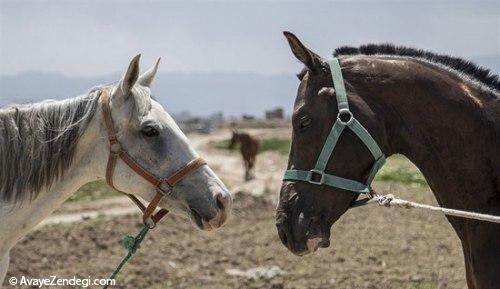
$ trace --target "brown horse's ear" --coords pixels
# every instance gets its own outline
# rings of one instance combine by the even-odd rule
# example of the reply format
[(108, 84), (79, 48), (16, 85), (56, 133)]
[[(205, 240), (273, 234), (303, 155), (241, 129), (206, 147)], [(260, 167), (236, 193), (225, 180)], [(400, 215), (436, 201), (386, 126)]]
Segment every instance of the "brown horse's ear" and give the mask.
[(299, 39), (292, 33), (285, 30), (283, 33), (287, 39), (291, 49), (296, 58), (300, 61), (310, 70), (314, 71), (320, 68), (321, 64), (321, 57), (316, 54), (303, 45)]

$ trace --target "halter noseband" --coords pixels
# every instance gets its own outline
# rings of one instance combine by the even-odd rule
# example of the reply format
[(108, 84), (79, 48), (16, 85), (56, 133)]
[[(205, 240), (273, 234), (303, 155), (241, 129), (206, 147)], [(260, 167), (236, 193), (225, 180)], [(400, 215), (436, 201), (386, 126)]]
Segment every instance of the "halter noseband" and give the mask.
[[(122, 147), (118, 140), (115, 132), (109, 103), (110, 99), (107, 91), (103, 90), (100, 96), (102, 112), (110, 146), (110, 150), (106, 172), (106, 182), (114, 189), (125, 194), (140, 208), (143, 213), (143, 221), (146, 225), (147, 221), (152, 221), (152, 226), (156, 225), (169, 211), (165, 209), (161, 209), (155, 214), (153, 214), (160, 202), (162, 198), (171, 194), (173, 187), (189, 174), (198, 168), (206, 164), (205, 160), (199, 157), (191, 161), (182, 168), (169, 177), (165, 178), (159, 178), (154, 175), (145, 169), (134, 160)], [(123, 162), (140, 176), (153, 185), (156, 189), (156, 194), (148, 206), (145, 206), (138, 198), (131, 194), (126, 193), (117, 189), (113, 183), (113, 177), (116, 164), (119, 157)]]
[[(362, 194), (370, 194), (370, 185), (377, 172), (385, 162), (385, 156), (374, 139), (370, 134), (353, 115), (349, 108), (348, 102), (340, 65), (338, 59), (334, 58), (329, 62), (332, 77), (339, 111), (335, 122), (327, 138), (314, 168), (310, 170), (303, 170), (291, 169), (286, 171), (283, 180), (303, 181), (318, 185), (325, 185), (355, 192)], [(363, 183), (329, 174), (325, 172), (326, 167), (341, 134), (346, 127), (353, 131), (356, 135), (367, 147), (375, 160), (365, 183)]]

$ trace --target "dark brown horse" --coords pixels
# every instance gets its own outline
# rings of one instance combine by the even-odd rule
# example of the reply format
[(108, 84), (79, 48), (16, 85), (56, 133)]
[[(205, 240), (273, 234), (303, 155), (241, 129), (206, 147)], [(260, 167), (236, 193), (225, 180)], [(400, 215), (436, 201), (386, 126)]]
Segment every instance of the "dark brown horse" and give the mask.
[[(374, 138), (386, 156), (398, 153), (405, 155), (421, 170), (441, 206), (491, 214), (500, 216), (500, 80), (497, 76), (464, 60), (414, 49), (389, 45), (368, 45), (357, 48), (345, 47), (337, 49), (334, 54), (339, 59), (352, 113)], [(327, 62), (304, 46), (293, 34), (285, 32), (293, 53), (306, 67), (299, 75), (300, 82), (292, 119), (293, 136), (288, 168), (308, 170), (313, 167), (338, 113), (335, 92)], [(277, 213), (277, 227), (282, 242), (295, 254), (301, 255), (330, 245), (330, 227), (348, 208), (359, 195), (349, 191), (300, 181), (285, 181), (282, 185)], [(468, 287), (472, 289), (489, 289), (500, 288), (500, 225), (448, 216), (449, 221), (461, 240), (464, 252)], [(326, 173), (364, 182), (373, 163), (369, 149), (350, 131), (345, 129), (327, 165)]]
[(245, 170), (245, 181), (251, 180), (255, 176), (254, 169), (255, 162), (259, 147), (259, 141), (250, 135), (251, 134), (235, 131), (237, 130), (233, 130), (231, 141), (230, 139), (229, 149), (233, 149), (236, 144), (240, 144), (240, 151), (243, 158)]

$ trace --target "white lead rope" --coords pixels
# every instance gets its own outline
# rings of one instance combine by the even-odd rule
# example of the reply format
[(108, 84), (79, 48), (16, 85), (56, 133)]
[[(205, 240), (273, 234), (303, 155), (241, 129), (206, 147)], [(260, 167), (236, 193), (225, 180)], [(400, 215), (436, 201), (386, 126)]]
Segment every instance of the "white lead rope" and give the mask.
[(400, 199), (395, 197), (391, 194), (386, 195), (375, 195), (366, 203), (377, 203), (381, 206), (390, 207), (399, 207), (407, 209), (417, 208), (442, 213), (446, 215), (465, 218), (478, 220), (496, 223), (500, 223), (500, 216), (491, 215), (465, 211), (434, 206), (422, 204), (405, 200)]

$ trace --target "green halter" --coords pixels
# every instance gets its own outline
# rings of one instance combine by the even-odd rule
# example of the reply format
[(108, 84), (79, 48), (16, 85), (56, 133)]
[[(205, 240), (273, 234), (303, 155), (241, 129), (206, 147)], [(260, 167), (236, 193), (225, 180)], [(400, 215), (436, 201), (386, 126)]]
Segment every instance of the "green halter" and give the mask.
[[(359, 193), (369, 193), (371, 183), (376, 174), (385, 162), (385, 156), (374, 139), (369, 133), (353, 115), (349, 108), (348, 102), (340, 65), (338, 59), (333, 58), (329, 63), (339, 111), (335, 122), (327, 138), (314, 168), (308, 171), (292, 169), (286, 171), (283, 180), (305, 181), (317, 185), (326, 185), (343, 189)], [(370, 151), (373, 156), (375, 161), (367, 179), (365, 183), (336, 176), (325, 173), (325, 169), (340, 136), (346, 126), (357, 135)], [(345, 122), (342, 117), (349, 117)]]

